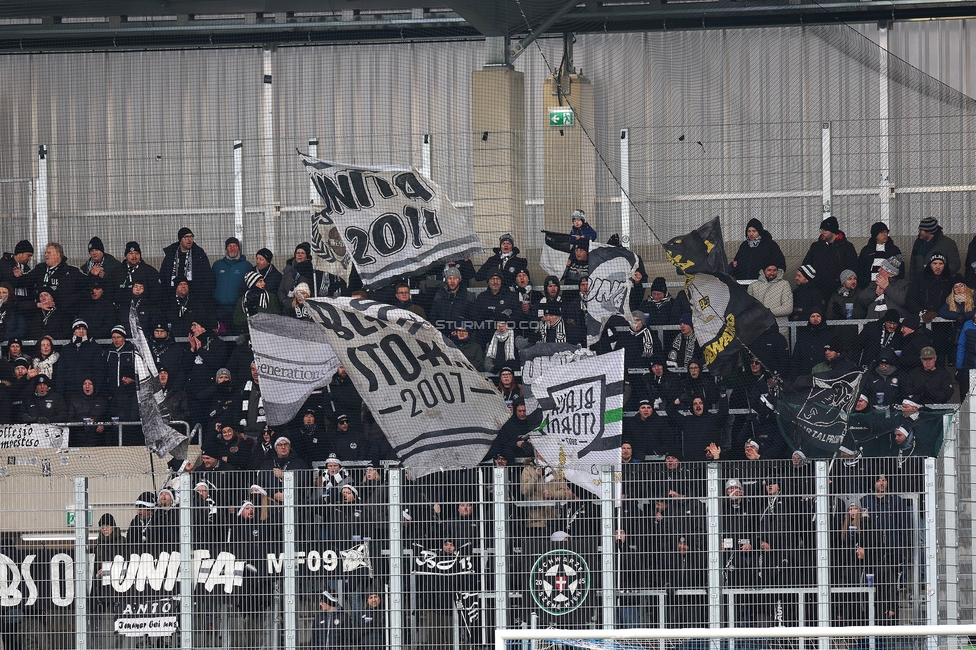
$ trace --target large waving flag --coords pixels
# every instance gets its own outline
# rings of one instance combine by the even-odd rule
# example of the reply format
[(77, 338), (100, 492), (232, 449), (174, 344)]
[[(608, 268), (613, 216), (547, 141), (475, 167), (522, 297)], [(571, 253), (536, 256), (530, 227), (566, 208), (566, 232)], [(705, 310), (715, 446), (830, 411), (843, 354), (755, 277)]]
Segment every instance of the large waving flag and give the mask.
[(418, 477), (440, 470), (474, 467), (484, 458), (501, 427), (511, 416), (500, 393), (457, 349), (446, 344), (440, 333), (429, 323), (414, 313), (365, 299), (323, 298), (306, 300), (310, 313), (346, 370), (354, 385), (373, 414), (401, 462), (411, 476)]
[(639, 263), (636, 254), (626, 248), (595, 243), (591, 242), (589, 248), (589, 290), (583, 298), (586, 302), (587, 345), (593, 345), (598, 342), (608, 319), (614, 315), (622, 315), (630, 322), (629, 307), (630, 293), (634, 284), (633, 277)]
[(531, 436), (532, 445), (545, 464), (561, 470), (568, 481), (597, 495), (602, 495), (601, 471), (604, 466), (610, 466), (616, 476), (621, 472), (621, 455), (624, 373), (624, 351), (619, 350), (606, 354), (582, 358), (559, 365), (551, 365), (532, 381), (532, 392), (544, 413), (543, 423)]
[[(707, 240), (702, 236), (700, 228), (685, 235), (673, 238), (664, 245), (668, 259), (685, 277), (685, 288), (692, 310), (693, 326), (697, 340), (703, 351), (706, 363), (714, 374), (722, 375), (732, 368), (738, 351), (749, 344), (777, 321), (769, 309), (749, 294), (746, 288), (724, 273), (724, 252), (720, 229), (716, 229), (717, 218), (705, 226), (716, 241)], [(715, 249), (723, 249), (721, 256)]]
[(560, 233), (543, 230), (544, 236), (544, 244), (541, 252), (540, 261), (540, 265), (547, 274), (561, 277), (565, 271), (566, 263), (569, 258), (569, 254), (572, 247), (569, 233)]
[(297, 414), (314, 390), (329, 384), (340, 363), (325, 334), (317, 324), (289, 317), (259, 313), (247, 319), (256, 366), (260, 378), (261, 392), (270, 426), (277, 426), (287, 423)]
[[(328, 242), (345, 241), (345, 248), (329, 243), (331, 258), (348, 252), (365, 286), (375, 288), (399, 278), (483, 252), (483, 246), (468, 220), (457, 210), (438, 185), (414, 169), (399, 167), (365, 167), (325, 161), (302, 155), (301, 160), (323, 203), (314, 219), (323, 246)], [(321, 230), (328, 230), (323, 238)]]

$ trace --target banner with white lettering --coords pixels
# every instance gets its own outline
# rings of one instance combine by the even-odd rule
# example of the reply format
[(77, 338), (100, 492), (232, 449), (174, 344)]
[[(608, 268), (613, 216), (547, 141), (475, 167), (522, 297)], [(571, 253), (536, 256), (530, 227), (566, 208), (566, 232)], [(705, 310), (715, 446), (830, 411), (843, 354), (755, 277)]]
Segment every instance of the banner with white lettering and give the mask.
[(615, 314), (623, 315), (630, 322), (629, 311), (630, 293), (634, 284), (633, 277), (638, 267), (638, 259), (635, 253), (625, 248), (600, 244), (593, 242), (589, 248), (589, 290), (583, 298), (586, 303), (587, 345), (592, 346), (598, 342), (608, 319)]
[(429, 323), (414, 313), (365, 299), (319, 298), (305, 301), (313, 319), (323, 327), (327, 338), (359, 393), (372, 412), (402, 464), (413, 477), (420, 477), (435, 471), (476, 466), (483, 459), (501, 427), (511, 416), (498, 390), (456, 348), (447, 345), (438, 331)]
[(400, 277), (414, 274), (428, 268), (485, 252), (480, 240), (466, 218), (454, 206), (438, 185), (414, 169), (399, 167), (370, 167), (349, 165), (321, 160), (300, 154), (302, 162), (322, 200), (317, 220), (330, 220), (336, 235), (346, 243), (353, 262), (365, 286), (375, 289)]
[(68, 449), (69, 431), (67, 427), (60, 427), (48, 424), (2, 424), (0, 428), (0, 449), (27, 448), (45, 448)]
[(289, 317), (259, 313), (248, 319), (252, 346), (268, 423), (273, 427), (288, 423), (298, 412), (314, 390), (328, 384), (337, 370), (340, 362), (321, 327), (316, 324)]
[(527, 412), (532, 413), (539, 407), (534, 395), (532, 386), (536, 379), (552, 367), (574, 362), (586, 357), (595, 356), (596, 353), (579, 345), (566, 343), (550, 343), (540, 341), (531, 346), (520, 351), (519, 355), (522, 362), (522, 375), (523, 397), (526, 403)]
[[(545, 415), (542, 424), (531, 435), (531, 441), (538, 454), (548, 466), (562, 470), (567, 480), (599, 496), (602, 492), (601, 470), (606, 466), (612, 467), (615, 477), (621, 474), (621, 453), (624, 376), (624, 350), (620, 350), (605, 354), (584, 358), (562, 365), (551, 367), (533, 381), (533, 393)], [(615, 485), (619, 497), (619, 483)]]

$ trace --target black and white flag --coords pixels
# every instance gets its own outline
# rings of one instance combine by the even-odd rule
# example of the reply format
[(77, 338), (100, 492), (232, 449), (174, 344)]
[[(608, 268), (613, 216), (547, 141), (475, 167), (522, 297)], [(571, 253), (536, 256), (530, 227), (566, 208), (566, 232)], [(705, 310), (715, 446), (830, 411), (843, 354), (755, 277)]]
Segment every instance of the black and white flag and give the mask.
[(830, 458), (835, 456), (847, 433), (849, 417), (857, 402), (863, 371), (850, 372), (838, 377), (827, 377), (814, 374), (812, 378), (813, 384), (807, 394), (779, 401), (776, 409), (778, 422), (781, 432), (794, 447), (802, 451), (810, 458)]
[(540, 265), (547, 274), (561, 277), (565, 271), (567, 262), (572, 245), (569, 234), (552, 232), (543, 230), (544, 242), (540, 258)]
[(608, 319), (614, 315), (622, 315), (630, 322), (629, 309), (630, 293), (634, 284), (633, 278), (638, 266), (638, 259), (635, 253), (625, 248), (591, 242), (589, 249), (589, 289), (587, 294), (583, 297), (586, 303), (587, 345), (591, 346), (598, 342)]
[(180, 450), (176, 449), (189, 438), (166, 423), (161, 416), (159, 406), (165, 397), (152, 354), (140, 325), (134, 301), (130, 306), (129, 323), (132, 341), (136, 351), (134, 356), (138, 381), (138, 396), (140, 417), (146, 445), (148, 449), (159, 457), (164, 458), (173, 451), (174, 458), (186, 459), (186, 445)]
[(317, 270), (340, 277), (348, 282), (352, 268), (352, 259), (335, 223), (330, 216), (323, 209), (312, 214), (311, 225), (311, 237), (310, 241), (312, 256), (313, 267)]
[(283, 316), (259, 313), (248, 319), (252, 347), (268, 423), (273, 427), (287, 423), (297, 414), (313, 391), (328, 384), (337, 370), (340, 362), (321, 327), (314, 323)]
[[(532, 381), (533, 393), (544, 414), (543, 422), (531, 436), (531, 442), (538, 455), (549, 467), (561, 469), (567, 480), (597, 495), (602, 497), (602, 468), (610, 466), (615, 476), (621, 474), (621, 452), (624, 380), (624, 350), (619, 350), (606, 354), (583, 358), (561, 365), (551, 366)], [(619, 498), (619, 484), (616, 494)]]
[(523, 397), (526, 404), (527, 412), (533, 413), (539, 406), (532, 389), (534, 381), (551, 368), (574, 362), (586, 357), (595, 356), (595, 352), (575, 344), (540, 341), (529, 347), (520, 350), (519, 355), (522, 365), (522, 377)]
[(370, 300), (343, 298), (319, 298), (305, 301), (315, 322), (322, 326), (329, 342), (359, 393), (374, 415), (402, 464), (412, 476), (419, 477), (440, 470), (474, 467), (483, 459), (501, 427), (511, 416), (499, 392), (456, 348), (447, 345), (438, 330), (414, 313)]
[(301, 154), (302, 162), (322, 200), (316, 220), (329, 230), (327, 238), (338, 238), (345, 242), (354, 264), (365, 286), (375, 288), (405, 276), (484, 252), (483, 246), (473, 228), (438, 186), (415, 169), (396, 167), (364, 167), (324, 161)]

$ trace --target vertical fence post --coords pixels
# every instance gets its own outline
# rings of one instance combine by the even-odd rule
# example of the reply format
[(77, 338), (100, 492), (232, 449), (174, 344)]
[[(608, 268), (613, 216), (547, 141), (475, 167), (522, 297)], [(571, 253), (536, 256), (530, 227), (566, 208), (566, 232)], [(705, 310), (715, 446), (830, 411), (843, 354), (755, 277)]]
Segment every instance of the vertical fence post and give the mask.
[(879, 214), (880, 220), (886, 224), (890, 224), (890, 200), (889, 149), (888, 119), (889, 115), (888, 68), (888, 39), (889, 31), (885, 23), (879, 26), (879, 108), (879, 182), (880, 186), (879, 197), (881, 210)]
[(84, 477), (75, 477), (74, 486), (74, 501), (73, 510), (75, 519), (74, 526), (74, 577), (75, 628), (75, 649), (80, 650), (88, 649), (88, 616), (89, 612), (88, 587), (89, 580), (87, 547), (88, 539), (88, 479)]
[(48, 172), (47, 157), (48, 151), (46, 145), (41, 144), (38, 148), (38, 175), (36, 188), (35, 207), (36, 212), (35, 223), (35, 237), (34, 242), (42, 249), (46, 246), (49, 236)]
[(242, 140), (235, 140), (233, 146), (233, 173), (234, 195), (234, 231), (235, 235), (238, 239), (243, 240), (244, 200), (243, 175), (242, 146)]
[[(928, 457), (924, 459), (924, 507), (925, 553), (924, 557), (925, 565), (925, 591), (923, 595), (926, 606), (926, 625), (937, 625), (939, 621), (938, 602), (938, 536), (936, 458)], [(928, 636), (927, 641), (927, 647), (931, 650), (938, 650), (938, 636)]]
[[(936, 485), (937, 494), (942, 494), (942, 506), (943, 556), (941, 560), (942, 569), (945, 580), (941, 587), (941, 598), (945, 605), (944, 624), (959, 624), (959, 594), (958, 585), (959, 565), (958, 496), (957, 458), (961, 411), (956, 413), (949, 413), (943, 416), (944, 441), (941, 457), (942, 467), (936, 478), (942, 482)], [(955, 637), (949, 637), (949, 647), (955, 650), (959, 645)], [(968, 404), (967, 396), (963, 396), (964, 409)]]
[(262, 109), (263, 127), (262, 147), (263, 169), (262, 196), (264, 207), (264, 245), (271, 250), (276, 250), (275, 222), (279, 210), (275, 198), (275, 165), (276, 161), (274, 153), (275, 141), (275, 128), (273, 78), (274, 53), (277, 46), (271, 45), (265, 45), (263, 51), (263, 84), (262, 97), (263, 105)]
[(630, 176), (629, 163), (629, 129), (621, 129), (620, 134), (620, 199), (621, 204), (620, 211), (620, 230), (621, 242), (625, 248), (630, 248), (630, 203), (629, 199), (630, 193), (629, 174)]
[[(815, 475), (815, 521), (817, 596), (817, 607), (818, 627), (831, 626), (830, 605), (830, 561), (829, 552), (830, 546), (828, 468), (826, 461), (819, 460), (814, 463)], [(819, 646), (821, 650), (829, 650), (831, 640), (821, 636), (819, 640)]]
[(182, 650), (193, 650), (193, 592), (195, 584), (195, 577), (192, 572), (193, 565), (192, 558), (192, 536), (193, 514), (191, 506), (193, 502), (193, 483), (191, 474), (185, 472), (179, 476), (179, 491), (180, 507), (178, 511), (179, 515), (180, 581), (180, 646)]
[[(718, 465), (710, 462), (707, 467), (707, 496), (706, 500), (707, 520), (708, 580), (709, 628), (718, 628), (722, 627), (721, 576), (719, 513), (719, 483), (720, 479)], [(719, 650), (722, 646), (722, 639), (712, 638), (709, 642), (711, 650)]]
[(403, 617), (405, 592), (403, 578), (402, 494), (401, 490), (402, 480), (402, 471), (392, 467), (388, 473), (388, 483), (389, 507), (388, 512), (390, 532), (390, 591), (389, 606), (390, 650), (400, 650), (403, 646)]
[(822, 129), (822, 219), (828, 218), (832, 212), (831, 159), (831, 126), (830, 122), (822, 122)]
[(507, 490), (505, 468), (496, 466), (493, 470), (494, 540), (495, 608), (495, 629), (507, 629), (507, 557), (508, 541), (506, 530), (508, 519), (506, 497)]
[(614, 488), (613, 473), (610, 468), (604, 468), (601, 472), (601, 548), (603, 629), (613, 629), (615, 625), (616, 597), (615, 572), (614, 567), (615, 535)]
[(284, 637), (286, 650), (294, 650), (297, 646), (297, 623), (296, 610), (297, 606), (296, 587), (296, 556), (295, 543), (296, 539), (295, 520), (295, 472), (286, 470), (283, 474), (283, 525), (284, 574), (283, 579), (284, 623)]

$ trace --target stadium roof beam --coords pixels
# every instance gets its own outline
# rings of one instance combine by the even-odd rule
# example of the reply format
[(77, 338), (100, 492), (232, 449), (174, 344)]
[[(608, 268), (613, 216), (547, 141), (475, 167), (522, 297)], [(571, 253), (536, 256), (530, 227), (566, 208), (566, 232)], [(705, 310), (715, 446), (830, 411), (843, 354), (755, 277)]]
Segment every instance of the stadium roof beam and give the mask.
[(412, 0), (346, 0), (337, 6), (313, 0), (266, 1), (250, 0), (170, 0), (166, 2), (143, 0), (98, 0), (80, 3), (41, 1), (0, 4), (0, 51), (92, 50), (158, 47), (216, 47), (300, 43), (408, 41), (498, 37), (524, 40), (509, 46), (515, 56), (534, 39), (544, 35), (762, 27), (815, 24), (860, 23), (976, 17), (976, 0), (880, 0), (833, 2), (822, 4), (759, 0), (534, 0), (444, 0), (444, 6), (417, 7)]

